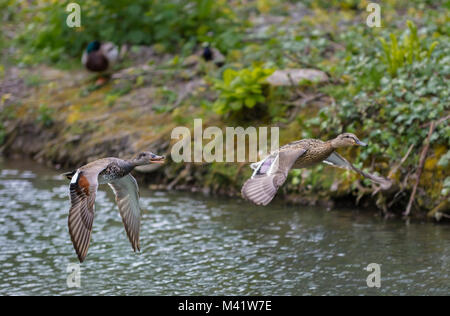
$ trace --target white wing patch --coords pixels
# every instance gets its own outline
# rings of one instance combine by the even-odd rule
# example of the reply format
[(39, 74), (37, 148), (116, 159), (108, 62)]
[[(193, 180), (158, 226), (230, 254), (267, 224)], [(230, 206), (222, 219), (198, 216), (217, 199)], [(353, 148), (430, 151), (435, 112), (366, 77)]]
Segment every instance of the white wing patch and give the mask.
[(251, 168), (255, 170), (254, 171), (251, 178), (254, 178), (255, 176), (262, 175), (270, 175), (274, 173), (278, 169), (278, 165), (279, 153), (277, 152), (270, 155), (269, 155), (262, 160), (256, 163), (251, 164)]
[(77, 183), (80, 171), (79, 173), (79, 171), (78, 169), (72, 178), (70, 182), (71, 184), (76, 183)]

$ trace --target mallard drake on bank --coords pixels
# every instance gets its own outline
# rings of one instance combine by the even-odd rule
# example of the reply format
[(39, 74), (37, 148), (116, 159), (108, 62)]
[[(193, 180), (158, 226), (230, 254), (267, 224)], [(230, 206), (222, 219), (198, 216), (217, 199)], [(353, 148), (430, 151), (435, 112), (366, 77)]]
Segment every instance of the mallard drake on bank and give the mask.
[(337, 167), (354, 171), (386, 188), (390, 185), (390, 181), (382, 177), (365, 173), (354, 166), (344, 158), (335, 152), (336, 149), (345, 147), (358, 146), (367, 146), (352, 133), (344, 133), (329, 141), (324, 141), (316, 139), (305, 139), (292, 142), (281, 147), (275, 152), (269, 155), (264, 159), (251, 165), (254, 170), (253, 174), (250, 179), (246, 181), (241, 190), (242, 195), (248, 200), (258, 205), (266, 205), (271, 202), (280, 186), (287, 180), (288, 172), (292, 169), (297, 169), (309, 167), (322, 162)]
[(216, 48), (215, 47), (211, 47), (210, 43), (206, 42), (202, 44), (203, 49), (201, 55), (204, 60), (208, 62), (213, 61), (216, 66), (221, 67), (225, 64), (225, 58), (223, 54)]
[(119, 51), (117, 46), (110, 42), (101, 43), (98, 41), (94, 41), (89, 43), (87, 47), (82, 56), (82, 64), (89, 70), (95, 72), (103, 72), (111, 68), (111, 67), (117, 60), (119, 55)]
[(134, 251), (140, 251), (139, 241), (140, 223), (139, 192), (138, 184), (135, 179), (130, 173), (135, 167), (155, 163), (164, 163), (164, 157), (148, 152), (142, 152), (134, 158), (130, 160), (124, 160), (112, 157), (100, 159), (92, 162), (81, 167), (76, 170), (64, 174), (70, 181), (70, 191), (71, 207), (69, 212), (68, 223), (69, 231), (73, 245), (78, 256), (79, 261), (83, 262), (87, 254), (90, 242), (94, 216), (96, 192), (99, 184), (108, 184), (112, 189), (115, 194), (116, 199), (125, 229)]

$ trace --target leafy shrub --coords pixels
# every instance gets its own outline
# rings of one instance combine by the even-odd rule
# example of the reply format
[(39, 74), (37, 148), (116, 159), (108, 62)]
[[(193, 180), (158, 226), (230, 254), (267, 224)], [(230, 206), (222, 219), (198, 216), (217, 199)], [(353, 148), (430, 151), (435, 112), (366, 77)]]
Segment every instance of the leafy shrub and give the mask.
[(247, 109), (253, 109), (261, 106), (267, 101), (267, 97), (264, 93), (263, 88), (266, 78), (274, 72), (274, 69), (267, 69), (257, 66), (250, 68), (245, 68), (240, 70), (226, 69), (223, 73), (223, 79), (214, 81), (214, 89), (219, 92), (219, 96), (213, 106), (214, 111), (219, 114), (224, 115), (242, 114)]
[(55, 1), (50, 4), (45, 1), (37, 1), (35, 5), (28, 4), (23, 8), (24, 14), (31, 16), (31, 21), (19, 38), (22, 43), (26, 45), (35, 60), (38, 53), (54, 62), (59, 61), (63, 55), (79, 57), (82, 51), (90, 41), (97, 39), (103, 41), (111, 41), (117, 44), (148, 45), (159, 43), (168, 49), (176, 49), (189, 42), (208, 41), (223, 49), (227, 49), (229, 40), (233, 43), (239, 42), (239, 33), (235, 32), (235, 17), (225, 0), (195, 0), (191, 1), (177, 0), (138, 0), (131, 2), (124, 0), (85, 0), (81, 5), (81, 28), (69, 28), (66, 24), (66, 19), (69, 13), (65, 11), (67, 4), (74, 1)]
[[(445, 117), (450, 109), (449, 94), (447, 79), (450, 73), (450, 46), (444, 35), (437, 45), (433, 45), (434, 53), (429, 55), (430, 49), (417, 49), (415, 30), (410, 22), (409, 26), (411, 33), (408, 40), (403, 42), (401, 51), (404, 64), (411, 62), (410, 67), (397, 67), (395, 78), (385, 71), (391, 66), (383, 64), (375, 57), (379, 53), (375, 46), (369, 56), (362, 54), (350, 57), (346, 63), (346, 70), (345, 75), (349, 78), (349, 82), (339, 88), (338, 93), (333, 94), (333, 90), (328, 90), (336, 99), (336, 105), (322, 109), (319, 114), (320, 120), (314, 121), (312, 125), (318, 126), (322, 132), (334, 135), (342, 131), (354, 132), (360, 134), (368, 140), (369, 146), (358, 157), (359, 162), (375, 159), (379, 161), (386, 161), (393, 164), (401, 159), (406, 153), (410, 145), (420, 148), (427, 135), (429, 122)], [(450, 125), (441, 122), (436, 128), (431, 139), (433, 146), (442, 145), (447, 146), (450, 142)], [(418, 156), (411, 155), (403, 166), (406, 170), (417, 165)]]
[(379, 39), (382, 45), (384, 53), (382, 60), (388, 67), (389, 73), (393, 76), (396, 74), (398, 69), (406, 64), (411, 65), (415, 59), (415, 61), (420, 61), (425, 58), (429, 59), (438, 42), (433, 42), (429, 48), (424, 48), (419, 39), (417, 32), (417, 28), (412, 21), (406, 21), (409, 29), (409, 34), (405, 35), (402, 42), (399, 43), (395, 34), (391, 33), (390, 36), (391, 41), (389, 44), (382, 38)]

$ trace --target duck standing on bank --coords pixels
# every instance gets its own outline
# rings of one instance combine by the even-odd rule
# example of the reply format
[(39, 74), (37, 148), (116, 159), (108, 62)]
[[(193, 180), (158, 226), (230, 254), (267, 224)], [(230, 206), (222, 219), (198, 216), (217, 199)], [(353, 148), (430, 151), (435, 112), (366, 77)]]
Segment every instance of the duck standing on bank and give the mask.
[(329, 141), (324, 141), (316, 139), (305, 139), (292, 142), (281, 147), (275, 152), (269, 155), (264, 159), (250, 166), (255, 170), (250, 179), (246, 181), (241, 190), (242, 195), (248, 200), (258, 205), (266, 205), (271, 202), (280, 186), (287, 180), (288, 172), (292, 169), (299, 169), (313, 166), (321, 162), (337, 167), (354, 171), (367, 178), (381, 185), (382, 189), (388, 189), (391, 185), (391, 181), (382, 177), (366, 173), (360, 170), (354, 166), (344, 158), (335, 152), (336, 149), (346, 147), (367, 145), (360, 141), (353, 133), (344, 133)]
[[(118, 60), (119, 54), (119, 50), (117, 46), (110, 42), (101, 43), (98, 41), (94, 41), (89, 43), (87, 47), (82, 56), (82, 63), (89, 71), (101, 73), (110, 70), (113, 64)], [(100, 84), (104, 82), (105, 78), (103, 80)], [(98, 81), (102, 80), (100, 77)]]
[(135, 179), (130, 173), (135, 167), (155, 163), (164, 163), (164, 156), (159, 156), (150, 152), (142, 152), (134, 158), (130, 160), (124, 160), (112, 157), (100, 159), (92, 162), (81, 167), (76, 170), (64, 174), (70, 181), (70, 191), (71, 207), (69, 212), (68, 223), (69, 231), (73, 245), (78, 256), (79, 261), (83, 262), (87, 254), (90, 242), (94, 216), (96, 192), (99, 184), (108, 184), (112, 189), (115, 194), (121, 217), (128, 237), (134, 251), (140, 251), (139, 239), (140, 225), (139, 190), (138, 185)]
[(216, 48), (211, 46), (210, 43), (206, 42), (202, 44), (203, 49), (201, 55), (204, 60), (208, 62), (212, 61), (218, 67), (222, 67), (225, 63), (225, 56)]

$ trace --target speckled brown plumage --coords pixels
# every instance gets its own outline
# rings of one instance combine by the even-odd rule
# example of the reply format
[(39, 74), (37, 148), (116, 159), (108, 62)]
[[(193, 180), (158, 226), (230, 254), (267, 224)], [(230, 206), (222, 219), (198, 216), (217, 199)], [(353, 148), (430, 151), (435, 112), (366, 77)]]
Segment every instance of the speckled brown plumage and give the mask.
[(294, 162), (293, 168), (303, 168), (310, 167), (316, 164), (321, 162), (329, 156), (334, 150), (334, 149), (329, 141), (325, 142), (317, 139), (305, 139), (296, 141), (283, 146), (280, 149), (280, 151), (290, 151), (292, 150), (303, 149), (307, 151)]
[(255, 170), (251, 178), (244, 183), (241, 192), (244, 198), (258, 205), (267, 205), (274, 197), (280, 186), (286, 181), (289, 172), (293, 167), (294, 169), (309, 167), (322, 162), (338, 167), (354, 171), (375, 181), (383, 182), (381, 178), (364, 173), (352, 165), (342, 157), (335, 153), (336, 148), (355, 146), (366, 146), (366, 144), (360, 141), (354, 134), (348, 133), (344, 133), (333, 139), (328, 141), (324, 141), (317, 139), (304, 139), (292, 142), (283, 146), (277, 151), (271, 154), (261, 161), (252, 165)]

